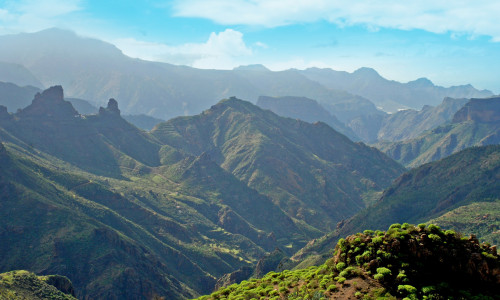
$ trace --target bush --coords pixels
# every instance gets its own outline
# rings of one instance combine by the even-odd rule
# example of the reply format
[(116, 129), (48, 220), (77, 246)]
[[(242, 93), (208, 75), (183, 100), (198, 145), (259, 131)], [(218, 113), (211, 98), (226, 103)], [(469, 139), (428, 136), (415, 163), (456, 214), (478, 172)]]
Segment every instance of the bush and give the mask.
[(417, 290), (418, 289), (413, 286), (409, 285), (399, 285), (398, 288), (398, 292), (403, 294), (406, 295), (416, 294)]
[(328, 286), (327, 291), (332, 292), (336, 290), (337, 288), (338, 287), (334, 284), (332, 284)]
[(384, 276), (391, 275), (392, 273), (390, 269), (384, 267), (380, 267), (378, 268), (377, 269), (377, 274), (380, 274)]
[(338, 264), (337, 262), (336, 268), (338, 271), (342, 271), (346, 266), (347, 265), (343, 262), (339, 262)]
[(399, 229), (401, 228), (401, 224), (397, 223), (393, 224), (388, 228), (391, 229)]

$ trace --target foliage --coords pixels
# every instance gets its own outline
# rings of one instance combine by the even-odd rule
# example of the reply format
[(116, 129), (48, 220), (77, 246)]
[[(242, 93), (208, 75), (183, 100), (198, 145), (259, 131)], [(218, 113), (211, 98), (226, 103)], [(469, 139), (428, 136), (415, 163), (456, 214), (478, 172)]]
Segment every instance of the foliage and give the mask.
[[(434, 224), (417, 226), (406, 224), (392, 224), (389, 230), (376, 237), (382, 238), (382, 242), (374, 243), (374, 232), (359, 233), (340, 240), (336, 247), (335, 256), (322, 265), (290, 271), (286, 270), (280, 273), (270, 272), (260, 279), (254, 279), (222, 289), (200, 299), (247, 299), (263, 297), (270, 299), (277, 296), (281, 299), (308, 299), (322, 295), (329, 299), (351, 290), (353, 297), (368, 299), (393, 299), (396, 294), (398, 298), (417, 299), (434, 299), (459, 298), (466, 294), (470, 298), (487, 296), (498, 300), (498, 295), (494, 292), (497, 285), (495, 275), (500, 269), (500, 259), (495, 248), (485, 244), (480, 244), (473, 239), (463, 239), (460, 234), (442, 230)], [(482, 274), (471, 274), (467, 266), (472, 261), (488, 265), (482, 271), (478, 270), (473, 271)], [(360, 266), (353, 258), (360, 252), (366, 253)], [(433, 240), (431, 234), (440, 238)], [(478, 254), (482, 261), (477, 261)]]

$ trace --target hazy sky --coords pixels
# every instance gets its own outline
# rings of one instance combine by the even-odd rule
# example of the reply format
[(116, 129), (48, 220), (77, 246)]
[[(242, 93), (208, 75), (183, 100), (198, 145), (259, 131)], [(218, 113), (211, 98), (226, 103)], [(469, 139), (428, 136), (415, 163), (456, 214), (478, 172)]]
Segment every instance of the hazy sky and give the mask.
[(114, 44), (129, 56), (203, 68), (230, 69), (238, 65), (263, 64), (273, 70), (293, 68), (322, 67), (351, 71), (363, 66), (375, 68), (383, 77), (404, 82), (426, 76), (437, 84), (448, 86), (468, 83), (500, 93), (500, 1), (426, 0), (405, 1), (381, 0), (364, 1), (306, 0), (197, 0), (147, 1), (47, 0), (0, 0), (0, 34), (37, 31), (51, 27), (70, 29), (81, 35), (99, 38)]

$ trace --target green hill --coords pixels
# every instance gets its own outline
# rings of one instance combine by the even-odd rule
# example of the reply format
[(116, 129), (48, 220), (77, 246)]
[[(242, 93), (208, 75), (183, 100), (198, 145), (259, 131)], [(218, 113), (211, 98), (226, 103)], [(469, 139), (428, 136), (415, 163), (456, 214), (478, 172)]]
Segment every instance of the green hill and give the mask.
[(485, 244), (479, 244), (475, 238), (465, 238), (451, 230), (444, 231), (435, 225), (425, 225), (393, 224), (386, 232), (369, 230), (341, 239), (336, 246), (333, 255), (325, 264), (292, 271), (270, 272), (261, 279), (252, 279), (220, 289), (212, 294), (198, 298), (203, 300), (214, 299), (325, 299), (428, 299), (499, 299), (498, 288), (500, 281), (500, 260), (496, 247)]
[(70, 300), (75, 299), (72, 284), (66, 277), (56, 275), (38, 276), (27, 271), (19, 270), (21, 271), (12, 271), (4, 273), (0, 273), (0, 298), (6, 300), (24, 299), (41, 300)]
[(495, 98), (477, 99), (471, 99), (463, 108), (456, 112), (453, 118), (452, 123), (444, 125), (423, 133), (419, 136), (412, 139), (394, 143), (380, 143), (376, 146), (387, 154), (387, 155), (408, 167), (415, 167), (433, 161), (440, 159), (471, 146), (481, 146), (500, 143), (500, 109), (500, 97)]
[(365, 206), (361, 195), (381, 189), (403, 171), (402, 167), (392, 161), (375, 149), (352, 141), (323, 123), (310, 124), (303, 121), (280, 117), (270, 111), (262, 109), (248, 102), (232, 98), (221, 102), (199, 115), (191, 117), (179, 117), (158, 125), (151, 133), (163, 143), (192, 155), (207, 153), (224, 169), (249, 186), (262, 194), (267, 195), (286, 213), (313, 236), (320, 232), (326, 232), (335, 228), (337, 222), (352, 215)]

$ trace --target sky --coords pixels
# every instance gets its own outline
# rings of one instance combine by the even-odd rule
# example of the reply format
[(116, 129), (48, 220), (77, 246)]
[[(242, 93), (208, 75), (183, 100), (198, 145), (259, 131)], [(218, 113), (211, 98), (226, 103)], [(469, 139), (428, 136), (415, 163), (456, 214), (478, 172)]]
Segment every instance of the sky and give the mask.
[(500, 93), (500, 0), (453, 1), (433, 0), (408, 1), (380, 0), (363, 1), (349, 0), (177, 0), (166, 1), (154, 0), (135, 1), (127, 0), (15, 0), (0, 0), (0, 35), (33, 32), (54, 27), (71, 30), (82, 36), (97, 38), (116, 45), (125, 54), (132, 57), (200, 68), (231, 69), (240, 65), (261, 64), (272, 70), (282, 70), (292, 68), (303, 69), (311, 67), (329, 68), (351, 72), (361, 67), (372, 67), (387, 79), (405, 82), (422, 77), (428, 78), (436, 84), (446, 86), (466, 84)]

